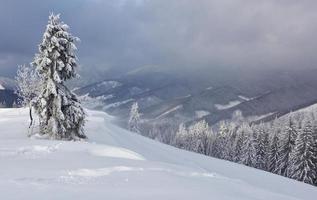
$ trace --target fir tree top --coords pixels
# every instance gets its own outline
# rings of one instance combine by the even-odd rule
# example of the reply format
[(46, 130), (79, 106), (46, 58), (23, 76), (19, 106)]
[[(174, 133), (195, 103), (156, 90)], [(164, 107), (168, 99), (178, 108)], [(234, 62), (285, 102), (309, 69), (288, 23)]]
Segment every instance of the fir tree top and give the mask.
[(66, 80), (77, 76), (75, 69), (77, 66), (77, 59), (74, 53), (77, 49), (74, 42), (80, 40), (76, 37), (72, 36), (68, 31), (69, 27), (64, 22), (60, 21), (60, 16), (58, 13), (57, 15), (51, 14), (44, 34), (43, 39), (39, 47), (39, 52), (40, 53), (36, 54), (34, 62), (31, 64), (36, 67), (37, 67), (37, 71), (41, 74), (48, 74), (51, 76), (46, 78), (52, 79), (58, 83), (61, 83)]

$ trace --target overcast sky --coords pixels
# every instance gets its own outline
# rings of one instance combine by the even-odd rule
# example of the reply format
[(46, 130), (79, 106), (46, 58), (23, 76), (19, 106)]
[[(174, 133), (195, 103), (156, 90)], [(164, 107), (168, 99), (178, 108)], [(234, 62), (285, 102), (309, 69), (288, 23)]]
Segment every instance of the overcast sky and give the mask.
[(12, 76), (15, 72), (17, 65), (31, 62), (39, 44), (50, 12), (61, 13), (62, 20), (70, 26), (72, 34), (81, 38), (81, 42), (77, 45), (79, 50), (78, 55), (82, 69), (86, 75), (93, 71), (105, 71), (109, 68), (129, 69), (146, 66), (156, 66), (164, 68), (184, 68), (195, 69), (199, 67), (211, 70), (218, 67), (256, 68), (293, 68), (316, 67), (317, 59), (316, 53), (317, 47), (317, 0), (311, 0), (53, 0), (0, 0), (0, 76)]

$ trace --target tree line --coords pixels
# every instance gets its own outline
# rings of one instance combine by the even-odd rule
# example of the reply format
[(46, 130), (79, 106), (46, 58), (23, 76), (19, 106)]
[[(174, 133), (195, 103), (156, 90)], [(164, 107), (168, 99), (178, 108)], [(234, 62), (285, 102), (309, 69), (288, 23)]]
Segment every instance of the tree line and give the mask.
[[(146, 136), (182, 149), (195, 152), (209, 156), (230, 161), (270, 172), (310, 184), (317, 186), (317, 108), (316, 106), (310, 109), (289, 114), (266, 123), (262, 123), (254, 124), (243, 118), (241, 112), (236, 112), (232, 120), (220, 122), (216, 127), (211, 128), (206, 121), (203, 120), (186, 127), (182, 122), (178, 128), (173, 127), (173, 123), (162, 123), (158, 125), (149, 125), (145, 122), (139, 121), (140, 125), (132, 127), (141, 127), (141, 131), (137, 131)], [(137, 113), (134, 105), (134, 109), (130, 116)], [(138, 119), (141, 115), (137, 114)]]

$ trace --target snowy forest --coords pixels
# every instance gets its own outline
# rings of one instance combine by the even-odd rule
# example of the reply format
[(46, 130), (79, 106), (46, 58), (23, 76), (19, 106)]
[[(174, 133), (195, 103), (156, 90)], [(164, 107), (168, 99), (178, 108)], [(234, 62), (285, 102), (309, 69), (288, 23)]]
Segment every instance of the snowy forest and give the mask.
[[(237, 111), (233, 115), (231, 120), (220, 122), (216, 128), (212, 128), (203, 120), (188, 126), (182, 123), (175, 131), (175, 123), (167, 123), (149, 127), (147, 123), (140, 120), (140, 112), (138, 114), (137, 103), (134, 103), (131, 109), (129, 124), (130, 130), (134, 132), (141, 133), (146, 136), (159, 141), (179, 148), (213, 157), (230, 161), (263, 170), (310, 184), (317, 185), (317, 108), (315, 107), (307, 110), (299, 111), (285, 115), (270, 122), (251, 123), (243, 117), (241, 112)], [(136, 131), (136, 127), (139, 127)]]
[[(210, 127), (206, 121), (199, 121), (191, 125), (180, 123), (163, 122), (157, 126), (150, 126), (142, 120), (137, 101), (132, 106), (128, 123), (129, 130), (167, 144), (186, 150), (241, 164), (270, 172), (310, 184), (317, 185), (317, 109), (292, 113), (267, 123), (251, 123), (244, 119), (241, 112), (237, 111), (231, 120), (221, 122), (215, 127)], [(86, 139), (83, 128), (85, 124), (85, 112), (75, 94), (68, 89), (64, 82), (77, 76), (75, 69), (77, 66), (75, 53), (76, 49), (75, 43), (78, 39), (67, 32), (68, 26), (59, 20), (59, 15), (52, 14), (43, 37), (43, 41), (39, 46), (39, 52), (30, 66), (19, 66), (16, 78), (18, 85), (17, 93), (21, 98), (21, 105), (30, 107), (31, 128), (33, 121), (32, 108), (39, 117), (39, 131), (31, 134), (38, 134), (43, 138), (70, 140)]]
[(312, 200), (317, 198), (317, 77), (316, 36), (317, 2), (307, 1), (184, 0), (109, 0), (105, 1), (95, 0), (57, 1), (39, 0), (26, 1), (12, 0), (0, 0), (0, 83), (0, 200), (42, 200), (88, 200), (108, 199), (113, 200), (192, 200), (196, 199), (235, 200)]
[[(138, 133), (164, 143), (186, 150), (242, 164), (308, 183), (317, 186), (317, 109), (293, 113), (266, 123), (251, 123), (243, 117), (241, 112), (236, 111), (230, 120), (221, 122), (212, 128), (204, 121), (199, 121), (191, 125), (174, 122), (164, 121), (156, 126), (150, 125), (141, 119), (138, 102), (132, 104), (128, 124), (128, 129), (133, 132)], [(67, 32), (68, 26), (60, 21), (59, 15), (51, 14), (48, 24), (39, 48), (39, 52), (30, 66), (23, 65), (18, 68), (16, 79), (18, 86), (17, 92), (21, 99), (21, 105), (30, 107), (30, 115), (32, 119), (32, 108), (39, 117), (39, 131), (31, 134), (39, 134), (43, 137), (55, 139), (74, 140), (85, 138), (83, 127), (85, 123), (85, 113), (76, 95), (65, 86), (64, 81), (78, 76), (74, 70), (77, 66), (75, 53), (76, 47), (74, 43), (78, 39)]]

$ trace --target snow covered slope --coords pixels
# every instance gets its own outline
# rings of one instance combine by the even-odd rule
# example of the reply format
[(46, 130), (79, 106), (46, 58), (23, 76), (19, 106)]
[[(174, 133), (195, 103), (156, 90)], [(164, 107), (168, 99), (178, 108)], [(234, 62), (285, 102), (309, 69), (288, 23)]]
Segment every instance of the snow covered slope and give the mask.
[(0, 89), (5, 90), (3, 89), (14, 90), (16, 85), (15, 80), (11, 79), (12, 78), (2, 77), (0, 75)]
[(317, 195), (317, 188), (309, 185), (268, 173), (236, 164), (177, 149), (151, 140), (124, 130), (112, 124), (113, 117), (101, 112), (90, 111), (86, 131), (89, 138), (89, 142), (78, 142), (52, 141), (27, 138), (28, 115), (26, 109), (0, 109), (0, 199), (30, 199), (34, 200), (41, 199), (49, 200), (54, 199), (77, 199), (109, 199), (113, 200), (120, 199), (154, 199), (213, 199), (252, 200), (256, 199), (273, 200), (314, 199)]

